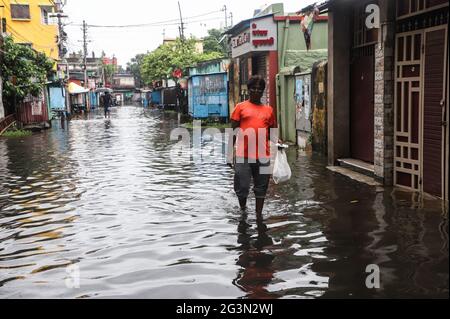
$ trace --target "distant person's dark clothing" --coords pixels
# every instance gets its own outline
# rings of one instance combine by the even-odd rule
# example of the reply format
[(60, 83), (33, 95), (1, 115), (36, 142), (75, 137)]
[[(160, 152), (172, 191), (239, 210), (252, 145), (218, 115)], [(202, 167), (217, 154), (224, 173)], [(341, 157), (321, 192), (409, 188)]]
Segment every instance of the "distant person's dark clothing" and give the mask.
[(106, 94), (104, 97), (104, 104), (105, 108), (110, 108), (113, 104), (112, 96), (110, 94)]
[(113, 101), (112, 96), (108, 93), (106, 93), (103, 100), (104, 105), (105, 117), (108, 115), (109, 115), (110, 110), (109, 110), (112, 105), (113, 105)]

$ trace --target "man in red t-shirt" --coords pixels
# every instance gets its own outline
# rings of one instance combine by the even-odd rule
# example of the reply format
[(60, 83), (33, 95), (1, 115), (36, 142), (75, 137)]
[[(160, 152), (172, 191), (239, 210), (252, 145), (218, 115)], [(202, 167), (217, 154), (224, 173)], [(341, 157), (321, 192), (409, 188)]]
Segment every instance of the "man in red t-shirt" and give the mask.
[(264, 227), (262, 215), (263, 207), (271, 175), (267, 170), (270, 165), (270, 150), (269, 141), (271, 128), (276, 128), (276, 123), (272, 106), (262, 104), (261, 99), (266, 86), (265, 80), (260, 76), (252, 76), (247, 85), (250, 97), (248, 101), (243, 102), (237, 105), (231, 117), (233, 130), (238, 131), (233, 137), (233, 146), (237, 143), (235, 151), (235, 161), (234, 166), (235, 172), (234, 185), (234, 189), (238, 198), (241, 209), (245, 211), (250, 187), (251, 180), (253, 177), (254, 191), (256, 199), (256, 214), (258, 226), (258, 230)]

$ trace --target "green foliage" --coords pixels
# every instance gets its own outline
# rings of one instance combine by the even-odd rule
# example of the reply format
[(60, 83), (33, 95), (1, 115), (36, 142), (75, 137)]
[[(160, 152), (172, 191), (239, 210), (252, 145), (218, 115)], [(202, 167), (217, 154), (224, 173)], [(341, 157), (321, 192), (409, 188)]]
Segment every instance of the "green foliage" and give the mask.
[(112, 83), (113, 81), (113, 77), (115, 73), (115, 66), (113, 65), (108, 65), (104, 64), (103, 66), (105, 74), (106, 80), (108, 83)]
[(4, 137), (11, 138), (18, 138), (30, 136), (32, 135), (32, 132), (28, 130), (9, 130), (5, 132), (4, 132), (2, 136)]
[(178, 38), (175, 42), (163, 44), (155, 50), (144, 57), (141, 68), (141, 74), (144, 82), (147, 83), (163, 79), (173, 79), (173, 71), (177, 69), (183, 70), (183, 74), (185, 74), (188, 67), (194, 65), (199, 62), (220, 58), (224, 56), (221, 52), (207, 52), (201, 54), (197, 52), (195, 46), (198, 40), (194, 39), (190, 39), (182, 41)]
[(199, 57), (198, 62), (200, 62), (217, 59), (223, 58), (225, 56), (222, 53), (218, 52), (211, 52), (207, 53), (204, 53)]
[(27, 46), (14, 43), (11, 37), (5, 37), (2, 50), (4, 51), (3, 60), (1, 67), (1, 75), (3, 79), (3, 90), (4, 100), (13, 101), (15, 96), (16, 101), (21, 101), (28, 95), (38, 96), (45, 84), (53, 69), (53, 61), (49, 59), (42, 53), (37, 52)]
[(134, 75), (135, 79), (136, 79), (136, 83), (138, 87), (141, 87), (143, 82), (141, 72), (141, 68), (146, 54), (138, 54), (133, 58), (132, 58), (130, 62), (127, 63), (127, 71)]
[(227, 55), (227, 50), (226, 41), (219, 43), (223, 36), (223, 31), (218, 29), (210, 29), (212, 30), (208, 30), (208, 36), (205, 37), (203, 41), (204, 49), (204, 53), (206, 54), (215, 53), (219, 53), (223, 55), (219, 57), (223, 57)]

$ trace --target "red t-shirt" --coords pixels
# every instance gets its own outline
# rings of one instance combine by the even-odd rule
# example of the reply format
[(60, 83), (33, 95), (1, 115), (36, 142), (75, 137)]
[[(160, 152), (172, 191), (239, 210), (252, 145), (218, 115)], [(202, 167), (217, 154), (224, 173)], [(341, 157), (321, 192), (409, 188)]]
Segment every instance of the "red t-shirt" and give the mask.
[[(236, 156), (238, 157), (252, 159), (265, 159), (270, 158), (270, 148), (269, 146), (270, 132), (269, 128), (276, 127), (276, 124), (273, 109), (270, 105), (258, 105), (254, 104), (249, 101), (245, 101), (237, 105), (232, 114), (231, 119), (240, 123), (240, 131), (237, 137), (237, 147)], [(258, 141), (261, 136), (261, 150), (257, 151), (260, 145)], [(265, 137), (260, 134), (265, 132)]]

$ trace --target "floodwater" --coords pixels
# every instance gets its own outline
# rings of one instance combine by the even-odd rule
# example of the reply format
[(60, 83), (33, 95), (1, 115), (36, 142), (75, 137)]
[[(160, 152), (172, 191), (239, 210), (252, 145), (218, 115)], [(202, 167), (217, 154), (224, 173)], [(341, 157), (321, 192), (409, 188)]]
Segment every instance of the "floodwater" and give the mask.
[[(294, 177), (284, 185), (271, 185), (264, 214), (268, 231), (258, 233), (255, 223), (253, 198), (246, 216), (240, 212), (232, 187), (233, 173), (217, 156), (208, 161), (171, 161), (175, 142), (170, 140), (170, 131), (178, 125), (174, 116), (160, 111), (131, 107), (114, 108), (111, 120), (105, 120), (100, 113), (66, 123), (55, 122), (53, 129), (22, 139), (0, 139), (0, 297), (5, 298), (394, 298), (421, 297), (448, 298), (449, 289), (448, 230), (448, 209), (439, 201), (427, 200), (410, 193), (367, 186), (327, 170), (325, 158), (290, 149), (289, 157)], [(378, 265), (380, 272), (380, 288), (368, 289), (366, 284), (368, 265)], [(221, 141), (205, 135), (202, 145), (207, 150)]]

